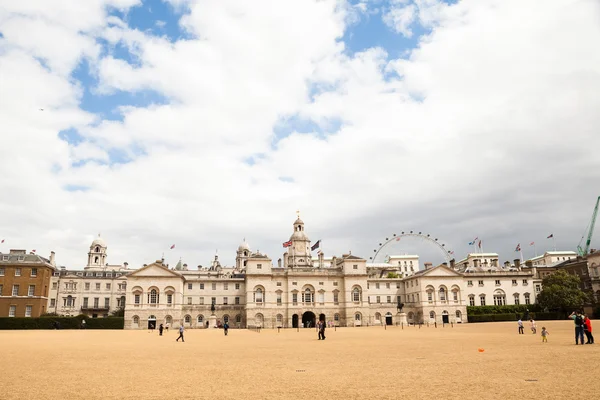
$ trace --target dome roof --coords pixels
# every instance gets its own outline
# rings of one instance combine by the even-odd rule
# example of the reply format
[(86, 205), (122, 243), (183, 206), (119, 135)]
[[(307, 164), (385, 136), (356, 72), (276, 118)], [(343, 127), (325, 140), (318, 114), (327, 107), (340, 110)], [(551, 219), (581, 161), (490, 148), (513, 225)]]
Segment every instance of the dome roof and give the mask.
[(290, 238), (290, 240), (299, 240), (308, 241), (310, 240), (304, 231), (294, 231)]
[(98, 234), (98, 237), (92, 242), (91, 247), (98, 245), (102, 247), (106, 247), (106, 243), (105, 242), (100, 236), (100, 234)]
[(249, 245), (244, 238), (243, 242), (239, 245), (238, 250), (238, 251), (249, 250), (250, 250), (250, 246)]
[(295, 220), (294, 225), (302, 224), (303, 225), (304, 223), (300, 218), (299, 216), (296, 221)]

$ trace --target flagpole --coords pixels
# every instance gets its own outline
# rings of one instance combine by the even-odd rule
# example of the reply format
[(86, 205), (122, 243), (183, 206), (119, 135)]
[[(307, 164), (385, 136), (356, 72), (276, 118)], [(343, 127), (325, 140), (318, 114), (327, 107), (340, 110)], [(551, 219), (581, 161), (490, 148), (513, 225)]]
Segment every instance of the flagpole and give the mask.
[(533, 243), (535, 257), (537, 257), (537, 254), (536, 245), (534, 241), (534, 245)]
[(556, 248), (555, 237), (554, 235), (552, 236), (553, 242), (553, 250), (556, 251)]

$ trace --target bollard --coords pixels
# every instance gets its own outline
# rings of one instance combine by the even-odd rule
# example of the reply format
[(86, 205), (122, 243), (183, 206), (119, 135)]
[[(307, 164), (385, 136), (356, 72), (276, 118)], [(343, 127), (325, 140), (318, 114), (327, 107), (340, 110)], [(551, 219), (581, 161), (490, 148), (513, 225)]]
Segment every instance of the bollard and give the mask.
[(403, 331), (403, 321), (401, 324), (402, 329)]
[(451, 327), (453, 328), (453, 323), (451, 323)]
[(419, 324), (419, 329), (421, 329), (421, 324)]
[(338, 325), (334, 326), (334, 331), (337, 331), (337, 326)]
[(297, 332), (299, 332), (299, 326), (297, 326)]
[(384, 330), (387, 330), (387, 324), (384, 324)]
[(280, 333), (280, 327), (276, 328), (278, 329), (278, 333)]
[(437, 321), (434, 322), (435, 328), (437, 328)]

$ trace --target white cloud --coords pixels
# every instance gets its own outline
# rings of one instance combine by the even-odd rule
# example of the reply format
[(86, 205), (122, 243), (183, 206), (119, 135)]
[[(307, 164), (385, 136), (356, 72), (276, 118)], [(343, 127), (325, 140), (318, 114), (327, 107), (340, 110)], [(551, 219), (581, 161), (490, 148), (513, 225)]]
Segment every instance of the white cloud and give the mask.
[(414, 22), (417, 15), (417, 7), (413, 4), (406, 4), (406, 2), (402, 2), (399, 6), (392, 7), (383, 17), (384, 22), (398, 33), (400, 33), (406, 37), (412, 37), (413, 33), (410, 27)]
[[(0, 126), (7, 127), (0, 149), (3, 187), (10, 188), (0, 196), (7, 247), (35, 247), (40, 251), (57, 250), (58, 261), (73, 267), (83, 264), (87, 245), (99, 230), (109, 243), (110, 261), (138, 266), (158, 258), (169, 244), (178, 244), (169, 257), (183, 256), (190, 265), (205, 264), (216, 247), (228, 263), (239, 240), (244, 237), (277, 260), (281, 244), (289, 235), (295, 209), (300, 209), (312, 239), (323, 239), (328, 253), (348, 251), (368, 257), (378, 239), (396, 230), (423, 229), (440, 236), (460, 254), (474, 234), (486, 240), (486, 250), (500, 250), (502, 259), (511, 259), (514, 242), (528, 242), (554, 231), (561, 245), (573, 247), (589, 218), (600, 165), (592, 150), (600, 144), (594, 128), (599, 125), (600, 56), (592, 47), (600, 38), (597, 2), (548, 1), (543, 8), (523, 1), (463, 1), (451, 7), (432, 0), (398, 4), (400, 8), (413, 7), (412, 19), (386, 16), (396, 31), (408, 36), (414, 22), (432, 30), (405, 59), (392, 59), (384, 49), (370, 49), (350, 56), (341, 40), (353, 15), (347, 4), (331, 0), (282, 2), (177, 1), (171, 3), (187, 11), (179, 22), (196, 37), (175, 43), (126, 27), (122, 21), (108, 16), (99, 0), (77, 14), (58, 5), (59, 12), (43, 4), (0, 16), (0, 31), (9, 33), (0, 42), (0, 86), (10, 97), (0, 96)], [(122, 107), (123, 121), (104, 121), (77, 108), (83, 88), (67, 74), (81, 57), (88, 57), (100, 80), (97, 93), (154, 92), (166, 97), (168, 104)], [(341, 130), (330, 135), (298, 133), (291, 126), (287, 137), (275, 137), (274, 129), (282, 120), (309, 119), (324, 126), (340, 120)], [(98, 37), (130, 47), (139, 61), (134, 66), (110, 54), (102, 57), (94, 45)], [(17, 18), (25, 18), (51, 37), (42, 45), (11, 30)], [(75, 126), (86, 141), (73, 147), (58, 138), (58, 131)], [(105, 165), (110, 152), (133, 160), (126, 164)], [(89, 187), (87, 191), (66, 192), (66, 185)], [(70, 164), (81, 159), (94, 160), (77, 169)], [(33, 57), (46, 58), (49, 70), (42, 67)], [(126, 9), (137, 2), (113, 3)], [(65, 40), (75, 44), (69, 49), (62, 48)]]

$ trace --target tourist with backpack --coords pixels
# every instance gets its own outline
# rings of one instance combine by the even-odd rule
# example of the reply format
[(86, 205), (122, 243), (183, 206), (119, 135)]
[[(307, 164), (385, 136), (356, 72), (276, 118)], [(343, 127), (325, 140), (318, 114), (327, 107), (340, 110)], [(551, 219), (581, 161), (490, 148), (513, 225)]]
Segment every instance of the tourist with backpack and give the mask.
[(578, 311), (574, 311), (569, 317), (569, 318), (574, 320), (575, 328), (575, 339), (576, 345), (578, 345), (580, 340), (582, 346), (583, 344), (584, 346), (584, 319), (580, 312)]

